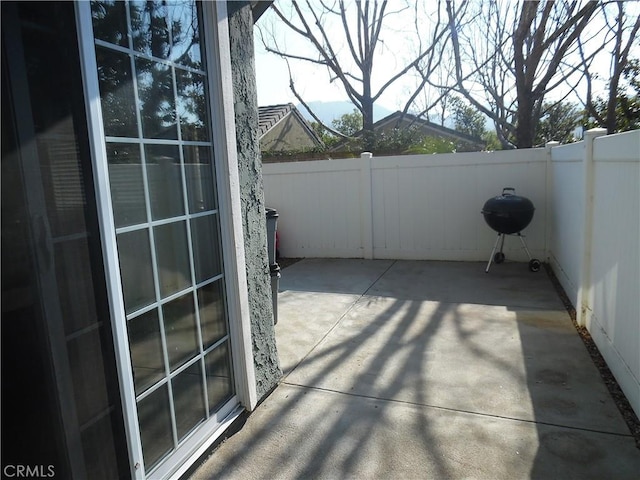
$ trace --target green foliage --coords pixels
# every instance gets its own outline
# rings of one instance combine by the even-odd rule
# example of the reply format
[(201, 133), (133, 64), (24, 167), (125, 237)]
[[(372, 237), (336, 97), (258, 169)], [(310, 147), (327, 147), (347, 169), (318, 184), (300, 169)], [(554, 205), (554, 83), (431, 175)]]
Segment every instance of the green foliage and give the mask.
[(424, 154), (447, 153), (455, 153), (457, 148), (455, 143), (440, 137), (426, 136), (417, 144), (412, 146), (402, 153), (411, 154)]
[[(363, 129), (363, 119), (362, 115), (358, 110), (354, 109), (352, 113), (344, 114), (338, 118), (333, 120), (330, 127), (347, 136), (352, 136)], [(326, 147), (330, 148), (342, 139), (330, 132), (318, 122), (311, 122), (311, 126), (316, 134), (320, 137)]]
[(485, 116), (479, 111), (456, 96), (451, 99), (454, 118), (455, 128), (458, 132), (464, 133), (473, 137), (481, 138), (485, 132)]
[[(631, 130), (640, 129), (640, 59), (631, 59), (623, 71), (623, 79), (627, 83), (620, 86), (618, 90), (616, 106), (616, 121), (615, 132), (623, 132)], [(597, 116), (604, 120), (607, 116), (607, 99), (600, 97), (593, 102), (594, 109), (597, 111)], [(585, 112), (585, 128), (606, 127), (603, 123), (599, 122), (597, 118), (590, 116), (588, 112)]]
[(339, 137), (336, 136), (327, 131), (320, 123), (316, 122), (311, 122), (310, 124), (312, 128), (316, 134), (321, 140), (326, 148), (329, 148), (334, 145), (339, 141)]
[(497, 151), (503, 149), (502, 145), (498, 137), (496, 132), (488, 130), (483, 133), (481, 138), (485, 142), (487, 151)]
[(347, 136), (351, 136), (363, 129), (363, 118), (362, 113), (355, 109), (354, 109), (352, 113), (344, 114), (340, 117), (332, 121), (332, 126), (334, 129)]
[(536, 126), (535, 145), (543, 145), (549, 141), (558, 141), (564, 144), (576, 141), (574, 134), (575, 130), (581, 123), (581, 113), (575, 104), (564, 102), (555, 103), (545, 102), (542, 109), (543, 113)]

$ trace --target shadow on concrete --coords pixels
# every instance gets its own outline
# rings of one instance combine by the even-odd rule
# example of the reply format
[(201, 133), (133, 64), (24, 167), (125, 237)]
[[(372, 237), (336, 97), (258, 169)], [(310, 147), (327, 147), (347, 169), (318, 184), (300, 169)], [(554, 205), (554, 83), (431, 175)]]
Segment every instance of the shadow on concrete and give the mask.
[[(193, 478), (617, 478), (637, 478), (640, 460), (632, 439), (545, 273), (529, 274), (525, 264), (511, 265), (492, 275), (484, 275), (484, 265), (447, 262), (394, 262), (373, 264), (349, 262), (354, 269), (342, 290), (330, 279), (315, 279), (310, 283), (315, 292), (361, 295), (333, 321), (326, 324), (326, 331), (288, 373), (274, 393), (252, 414), (244, 428), (218, 449)], [(378, 272), (365, 289), (359, 281)], [(303, 292), (303, 279), (290, 282)], [(332, 302), (322, 295), (318, 301)], [(326, 270), (336, 264), (328, 261)]]

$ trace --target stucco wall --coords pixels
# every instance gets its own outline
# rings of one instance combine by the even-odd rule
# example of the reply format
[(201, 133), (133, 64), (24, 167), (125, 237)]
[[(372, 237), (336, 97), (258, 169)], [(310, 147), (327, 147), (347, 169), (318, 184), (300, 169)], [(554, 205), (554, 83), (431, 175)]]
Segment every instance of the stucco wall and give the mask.
[(257, 133), (258, 115), (253, 40), (253, 19), (249, 2), (230, 2), (230, 15), (229, 22), (237, 143), (242, 208), (249, 304), (251, 313), (251, 324), (258, 399), (266, 394), (276, 385), (282, 374), (278, 360), (273, 319), (271, 288), (267, 254), (266, 223), (261, 162)]

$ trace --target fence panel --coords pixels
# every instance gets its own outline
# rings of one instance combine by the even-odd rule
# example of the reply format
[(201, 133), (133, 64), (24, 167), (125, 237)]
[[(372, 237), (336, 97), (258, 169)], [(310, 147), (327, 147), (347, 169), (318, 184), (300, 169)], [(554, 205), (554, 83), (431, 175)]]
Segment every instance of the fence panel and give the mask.
[(591, 285), (589, 300), (591, 306), (588, 327), (600, 350), (636, 412), (640, 414), (640, 181), (640, 130), (623, 134), (597, 138), (594, 143), (593, 233), (590, 271)]

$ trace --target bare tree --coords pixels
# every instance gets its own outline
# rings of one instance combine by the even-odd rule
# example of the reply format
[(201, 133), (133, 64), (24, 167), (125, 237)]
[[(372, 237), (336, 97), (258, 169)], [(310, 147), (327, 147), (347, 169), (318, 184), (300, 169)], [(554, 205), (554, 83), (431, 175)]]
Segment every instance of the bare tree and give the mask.
[(571, 78), (577, 78), (581, 76), (580, 61), (566, 61), (576, 55), (579, 39), (598, 7), (598, 2), (581, 3), (576, 1), (553, 1), (522, 1), (518, 3), (479, 2), (472, 11), (466, 2), (460, 5), (453, 2), (447, 2), (447, 14), (456, 69), (454, 90), (463, 95), (474, 106), (493, 120), (498, 137), (504, 148), (528, 148), (534, 145), (536, 124), (541, 116), (545, 96)]
[(587, 115), (593, 118), (596, 124), (607, 129), (609, 134), (616, 132), (618, 128), (617, 108), (620, 100), (620, 80), (629, 62), (629, 55), (633, 46), (640, 46), (637, 36), (640, 29), (640, 14), (629, 14), (624, 1), (617, 1), (612, 3), (603, 3), (600, 10), (605, 23), (607, 38), (604, 43), (603, 47), (611, 46), (610, 59), (611, 65), (607, 90), (606, 107), (604, 111), (596, 107), (593, 96), (593, 76), (591, 68), (592, 64), (591, 59), (585, 54), (585, 50), (580, 43), (580, 52), (582, 64), (584, 69), (587, 86), (586, 96), (584, 103)]
[[(413, 70), (420, 70), (422, 74), (414, 92), (409, 95), (404, 109), (406, 113), (422, 90), (430, 73), (438, 67), (442, 57), (441, 52), (449, 34), (446, 22), (439, 19), (444, 14), (439, 1), (428, 40), (424, 42), (426, 25), (424, 15), (418, 15), (424, 3), (417, 1), (412, 5), (406, 4), (398, 8), (398, 3), (377, 0), (350, 2), (317, 0), (313, 2), (291, 2), (291, 10), (287, 13), (275, 4), (272, 8), (279, 19), (298, 40), (303, 40), (313, 53), (294, 53), (292, 49), (279, 44), (275, 36), (261, 29), (260, 33), (265, 49), (287, 60), (290, 76), (290, 87), (293, 93), (317, 121), (322, 124), (320, 120), (311, 110), (297, 90), (291, 74), (291, 62), (307, 62), (328, 69), (330, 82), (338, 81), (349, 99), (362, 114), (364, 148), (370, 148), (373, 143), (373, 106), (392, 85)], [(379, 74), (389, 70), (388, 66), (376, 62), (380, 52), (391, 35), (408, 34), (388, 28), (389, 18), (412, 7), (415, 14), (412, 29), (421, 33), (416, 39), (417, 51), (402, 66), (387, 73), (382, 81), (374, 82), (374, 70)], [(341, 26), (339, 36), (334, 29), (330, 31), (328, 25), (332, 20)], [(332, 134), (341, 134), (323, 124)]]

